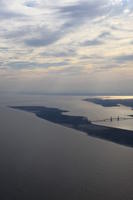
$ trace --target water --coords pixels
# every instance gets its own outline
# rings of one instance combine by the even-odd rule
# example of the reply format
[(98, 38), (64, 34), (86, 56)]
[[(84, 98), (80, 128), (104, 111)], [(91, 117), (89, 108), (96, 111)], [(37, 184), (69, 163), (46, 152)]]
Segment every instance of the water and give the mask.
[[(111, 122), (111, 121), (102, 122), (98, 121), (99, 120), (108, 119), (112, 116), (113, 118), (117, 118), (119, 116), (122, 118), (127, 118), (129, 114), (130, 115), (133, 115), (133, 109), (132, 111), (130, 107), (125, 107), (127, 106), (120, 105), (120, 107), (105, 107), (90, 102), (82, 101), (88, 97), (86, 96), (60, 96), (52, 95), (54, 96), (42, 95), (16, 95), (15, 97), (10, 95), (9, 96), (5, 95), (7, 96), (3, 96), (3, 101), (1, 97), (1, 107), (3, 103), (4, 106), (12, 105), (16, 106), (16, 105), (20, 106), (25, 105), (34, 105), (54, 107), (67, 110), (70, 111), (66, 114), (71, 115), (76, 115), (83, 116), (87, 117), (90, 121), (94, 122), (95, 124), (124, 129), (131, 130), (133, 130), (133, 118), (130, 119), (132, 120), (123, 120), (119, 121), (115, 120)], [(109, 96), (111, 97), (105, 97), (107, 98), (119, 98), (117, 99), (124, 98), (133, 98), (128, 96), (126, 97), (121, 96), (115, 97)], [(105, 98), (103, 96), (100, 98)], [(95, 122), (95, 121), (97, 121), (99, 122)]]
[(133, 182), (133, 149), (122, 146), (98, 139), (90, 137), (83, 133), (51, 123), (42, 119), (38, 118), (31, 113), (14, 110), (7, 107), (9, 105), (42, 105), (61, 108), (62, 109), (70, 110), (69, 114), (85, 116), (94, 120), (109, 116), (116, 111), (116, 113), (120, 112), (124, 115), (133, 111), (128, 108), (123, 107), (117, 108), (106, 108), (90, 103), (80, 101), (85, 97), (72, 97), (50, 96), (4, 95), (0, 97), (0, 161), (0, 184), (1, 186), (0, 199), (4, 200), (11, 199), (23, 200), (36, 199), (42, 200), (46, 199), (83, 200), (102, 200), (106, 199), (111, 200), (133, 200), (133, 192), (132, 188)]

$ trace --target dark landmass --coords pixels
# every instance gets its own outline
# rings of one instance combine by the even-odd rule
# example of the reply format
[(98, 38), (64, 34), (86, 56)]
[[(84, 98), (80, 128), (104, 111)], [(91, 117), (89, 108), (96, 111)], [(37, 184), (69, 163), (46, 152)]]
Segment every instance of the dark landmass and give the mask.
[(120, 104), (125, 106), (130, 107), (133, 109), (133, 99), (108, 99), (94, 98), (88, 98), (83, 100), (87, 101), (97, 104), (101, 105), (105, 107), (107, 107), (120, 106)]
[(63, 126), (72, 128), (86, 133), (90, 136), (91, 136), (106, 140), (119, 144), (124, 145), (129, 147), (133, 147), (133, 131), (124, 130), (120, 129), (106, 127), (92, 124), (86, 117), (74, 116), (65, 115), (64, 113), (68, 111), (61, 110), (56, 108), (52, 108), (36, 106), (14, 106), (9, 108), (17, 109), (33, 113), (38, 117)]
[(129, 115), (127, 116), (133, 117), (133, 115)]
[(13, 108), (26, 111), (34, 113), (35, 115), (43, 119), (45, 119), (54, 123), (60, 124), (65, 126), (69, 126), (77, 127), (80, 125), (78, 124), (86, 125), (84, 124), (88, 124), (90, 123), (87, 118), (78, 116), (72, 116), (61, 114), (69, 111), (62, 110), (55, 108), (42, 107), (36, 106), (21, 106), (19, 107), (10, 107)]

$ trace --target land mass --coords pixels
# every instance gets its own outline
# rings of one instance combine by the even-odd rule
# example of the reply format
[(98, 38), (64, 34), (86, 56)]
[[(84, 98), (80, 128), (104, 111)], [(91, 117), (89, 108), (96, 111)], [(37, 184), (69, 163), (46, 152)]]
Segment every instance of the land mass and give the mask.
[(133, 115), (128, 115), (129, 117), (133, 117)]
[(124, 130), (120, 129), (106, 127), (92, 124), (86, 117), (78, 116), (71, 116), (64, 114), (69, 111), (67, 111), (58, 109), (59, 108), (52, 108), (37, 106), (13, 106), (9, 108), (11, 108), (25, 111), (33, 113), (38, 117), (60, 125), (81, 131), (86, 133), (90, 136), (106, 140), (119, 144), (124, 145), (129, 147), (133, 147), (133, 131)]
[(83, 100), (86, 101), (101, 105), (105, 107), (107, 107), (120, 106), (120, 104), (125, 106), (130, 107), (133, 109), (133, 99), (109, 99), (95, 98), (88, 98)]

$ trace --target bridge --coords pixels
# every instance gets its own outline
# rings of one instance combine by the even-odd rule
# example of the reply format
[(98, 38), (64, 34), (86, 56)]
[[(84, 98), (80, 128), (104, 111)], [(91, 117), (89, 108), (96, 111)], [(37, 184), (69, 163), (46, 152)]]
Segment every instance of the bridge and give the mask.
[(99, 120), (95, 120), (91, 122), (110, 122), (117, 121), (117, 122), (125, 120), (133, 120), (133, 117), (121, 117), (117, 116), (119, 117), (112, 117)]

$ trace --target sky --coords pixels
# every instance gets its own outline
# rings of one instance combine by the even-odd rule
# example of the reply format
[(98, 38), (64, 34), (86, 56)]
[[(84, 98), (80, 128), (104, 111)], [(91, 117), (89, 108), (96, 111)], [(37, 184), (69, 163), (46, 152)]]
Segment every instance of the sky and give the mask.
[(0, 91), (44, 92), (53, 93), (59, 92), (68, 93), (133, 93), (132, 85), (133, 85), (133, 0), (13, 0), (0, 0)]

